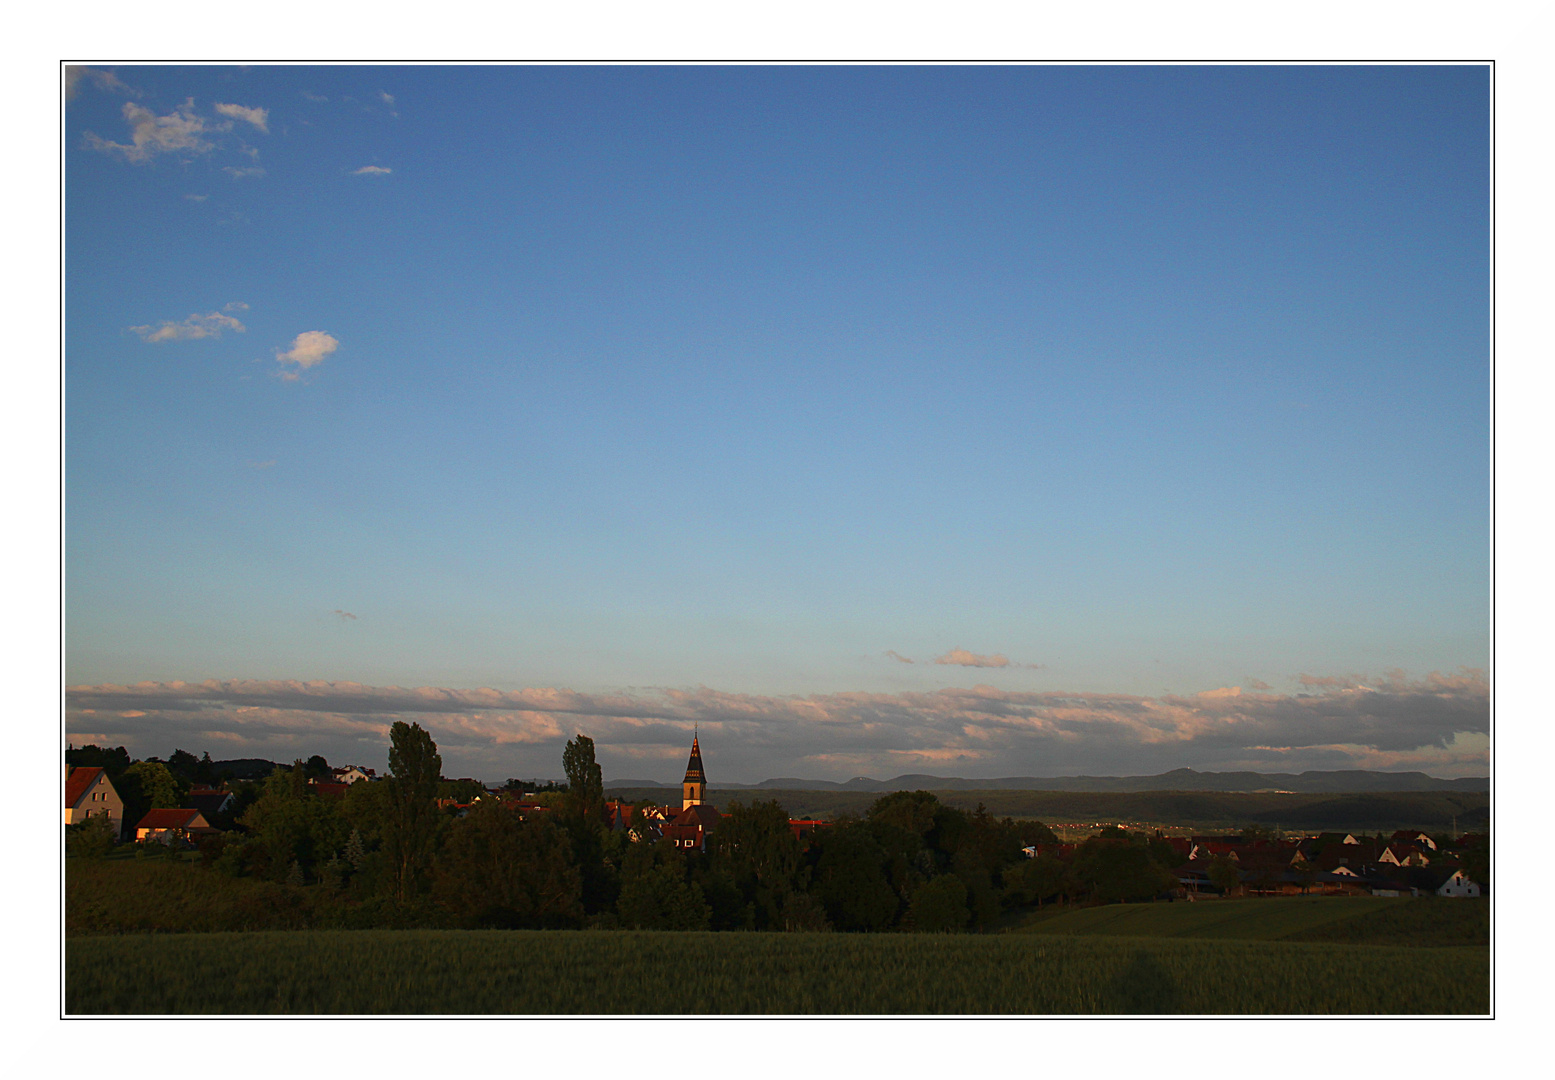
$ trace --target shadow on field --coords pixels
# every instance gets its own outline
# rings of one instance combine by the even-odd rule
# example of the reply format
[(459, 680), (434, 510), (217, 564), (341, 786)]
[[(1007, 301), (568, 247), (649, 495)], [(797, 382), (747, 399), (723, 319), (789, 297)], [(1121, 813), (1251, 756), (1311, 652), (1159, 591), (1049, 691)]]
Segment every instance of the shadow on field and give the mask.
[(1169, 971), (1152, 953), (1142, 949), (1135, 953), (1129, 963), (1104, 989), (1099, 1002), (1101, 1012), (1116, 1014), (1170, 1014), (1181, 1012), (1180, 996), (1177, 984)]

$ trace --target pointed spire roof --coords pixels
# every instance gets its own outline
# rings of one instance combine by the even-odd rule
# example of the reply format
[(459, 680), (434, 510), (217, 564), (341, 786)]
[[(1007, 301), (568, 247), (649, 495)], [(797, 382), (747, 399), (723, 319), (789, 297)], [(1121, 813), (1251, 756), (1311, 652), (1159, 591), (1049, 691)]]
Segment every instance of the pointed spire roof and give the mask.
[(698, 737), (694, 735), (693, 743), (683, 783), (690, 782), (706, 783), (706, 776), (704, 770), (699, 748)]

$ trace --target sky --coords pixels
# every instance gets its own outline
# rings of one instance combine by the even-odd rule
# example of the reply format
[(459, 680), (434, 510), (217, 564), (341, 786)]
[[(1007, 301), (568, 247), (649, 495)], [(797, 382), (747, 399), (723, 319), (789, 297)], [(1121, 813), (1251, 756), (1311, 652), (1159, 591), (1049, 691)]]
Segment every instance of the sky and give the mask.
[(128, 67), (71, 71), (64, 101), (66, 737), (132, 750), (385, 764), (389, 723), (413, 719), (434, 733), (450, 776), (559, 776), (562, 744), (580, 730), (595, 739), (606, 778), (678, 779), (695, 726), (711, 779), (1063, 775), (1199, 769), (1415, 768), (1445, 777), (1489, 772), (1489, 81), (1485, 67), (248, 67)]

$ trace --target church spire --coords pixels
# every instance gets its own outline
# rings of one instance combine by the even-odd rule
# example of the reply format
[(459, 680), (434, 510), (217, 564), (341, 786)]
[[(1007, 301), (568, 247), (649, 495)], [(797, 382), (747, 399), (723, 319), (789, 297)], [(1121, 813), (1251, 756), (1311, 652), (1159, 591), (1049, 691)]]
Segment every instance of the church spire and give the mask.
[(706, 776), (700, 753), (699, 742), (699, 733), (695, 733), (687, 768), (683, 782), (683, 809), (705, 802)]

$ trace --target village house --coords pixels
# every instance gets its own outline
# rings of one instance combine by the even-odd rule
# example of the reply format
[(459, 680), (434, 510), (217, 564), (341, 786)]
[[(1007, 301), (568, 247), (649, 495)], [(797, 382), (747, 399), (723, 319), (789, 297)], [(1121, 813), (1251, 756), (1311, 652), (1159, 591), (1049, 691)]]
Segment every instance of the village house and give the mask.
[(196, 839), (201, 836), (214, 834), (219, 831), (212, 828), (199, 810), (184, 808), (157, 808), (149, 811), (136, 826), (136, 842), (151, 841), (166, 843)]
[(1450, 876), (1446, 878), (1436, 890), (1437, 895), (1448, 897), (1479, 897), (1481, 893), (1480, 885), (1467, 877), (1461, 869), (1455, 869)]
[(361, 781), (371, 781), (377, 779), (375, 770), (354, 765), (332, 768), (333, 782), (349, 785)]
[(124, 803), (101, 767), (66, 767), (65, 779), (64, 812), (64, 824), (69, 825), (85, 822), (89, 817), (107, 816), (116, 837), (122, 824)]
[(235, 804), (235, 796), (232, 792), (206, 787), (197, 787), (192, 790), (185, 800), (191, 808), (199, 810), (207, 821), (215, 820), (216, 816), (230, 809)]

